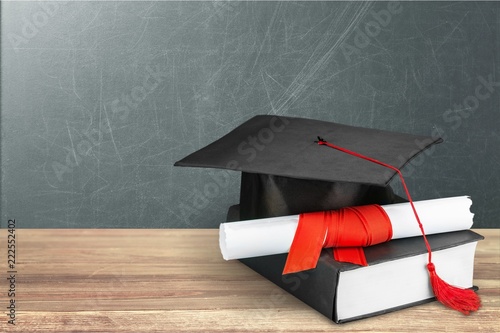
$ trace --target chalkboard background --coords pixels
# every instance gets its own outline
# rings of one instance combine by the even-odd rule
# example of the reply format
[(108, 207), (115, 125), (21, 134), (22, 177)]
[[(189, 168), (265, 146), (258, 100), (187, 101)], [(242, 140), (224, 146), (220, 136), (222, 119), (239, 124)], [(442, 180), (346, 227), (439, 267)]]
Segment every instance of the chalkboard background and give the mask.
[[(500, 99), (499, 55), (500, 4), (496, 2), (233, 2), (218, 1), (184, 2), (154, 2), (2, 2), (1, 41), (1, 200), (2, 227), (12, 218), (20, 228), (153, 228), (216, 227), (224, 220), (228, 206), (238, 202), (240, 173), (173, 167), (174, 162), (223, 135), (255, 114), (271, 114), (306, 117), (360, 126), (427, 135), (443, 135), (445, 142), (404, 170), (415, 200), (461, 195), (472, 195), (476, 227), (499, 227)], [(400, 191), (397, 179), (392, 185)]]

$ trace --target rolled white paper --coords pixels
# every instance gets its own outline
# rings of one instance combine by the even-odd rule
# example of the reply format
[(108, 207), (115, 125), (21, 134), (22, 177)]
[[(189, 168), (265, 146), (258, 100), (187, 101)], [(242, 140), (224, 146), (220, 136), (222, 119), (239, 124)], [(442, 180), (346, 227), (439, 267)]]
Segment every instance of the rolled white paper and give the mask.
[[(219, 243), (224, 260), (237, 259), (284, 253), (288, 253), (298, 224), (299, 215), (285, 216), (224, 223), (220, 225)], [(467, 196), (418, 201), (414, 203), (421, 222), (427, 235), (455, 231), (470, 229), (473, 223), (473, 214), (469, 211), (473, 201)], [(400, 203), (381, 206), (387, 214), (391, 222), (393, 231), (393, 239), (419, 236), (421, 233), (410, 203)]]

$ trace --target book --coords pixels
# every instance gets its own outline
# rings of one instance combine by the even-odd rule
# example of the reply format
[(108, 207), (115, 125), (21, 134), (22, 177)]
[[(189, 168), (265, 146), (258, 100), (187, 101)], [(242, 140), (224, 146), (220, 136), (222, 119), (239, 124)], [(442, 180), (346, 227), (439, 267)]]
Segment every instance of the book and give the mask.
[[(287, 254), (280, 254), (242, 259), (241, 262), (315, 309), (336, 323), (342, 323), (378, 315), (435, 300), (426, 267), (428, 254), (421, 236), (394, 240), (365, 248), (368, 266), (359, 266), (347, 263), (341, 263), (334, 260), (330, 249), (323, 249), (316, 269), (282, 276)], [(470, 230), (464, 230), (427, 236), (433, 252), (433, 260), (436, 264), (440, 276), (450, 284), (464, 288), (473, 288), (474, 255), (477, 242), (484, 237)]]

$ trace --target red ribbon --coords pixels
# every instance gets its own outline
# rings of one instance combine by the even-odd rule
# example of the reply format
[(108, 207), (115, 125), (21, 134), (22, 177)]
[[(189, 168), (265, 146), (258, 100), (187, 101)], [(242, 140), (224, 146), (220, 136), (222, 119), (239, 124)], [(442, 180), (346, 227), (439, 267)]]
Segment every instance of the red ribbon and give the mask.
[(306, 213), (300, 215), (296, 232), (288, 255), (283, 274), (287, 274), (315, 268), (322, 249), (333, 247), (334, 258), (338, 261), (367, 266), (366, 258), (362, 247), (383, 243), (392, 239), (392, 225), (385, 211), (378, 205), (366, 205), (368, 206), (348, 207), (333, 211)]

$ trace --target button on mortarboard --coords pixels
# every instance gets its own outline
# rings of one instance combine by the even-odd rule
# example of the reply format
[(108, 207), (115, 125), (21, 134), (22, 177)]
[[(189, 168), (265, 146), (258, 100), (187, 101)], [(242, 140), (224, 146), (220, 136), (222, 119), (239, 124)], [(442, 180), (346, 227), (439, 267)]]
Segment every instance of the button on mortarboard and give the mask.
[(262, 115), (253, 117), (221, 138), (175, 163), (176, 166), (184, 166), (228, 169), (242, 172), (240, 198), (240, 219), (247, 219), (294, 214), (313, 211), (335, 209), (342, 207), (375, 203), (382, 204), (392, 203), (398, 200), (388, 185), (396, 173), (381, 166), (335, 150), (327, 150), (314, 142), (319, 136), (332, 143), (371, 157), (400, 169), (414, 157), (434, 144), (440, 143), (443, 139), (344, 125), (330, 122), (301, 118)]

